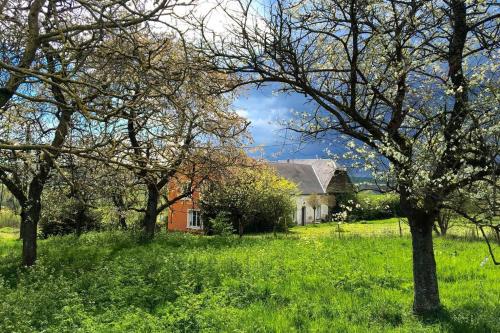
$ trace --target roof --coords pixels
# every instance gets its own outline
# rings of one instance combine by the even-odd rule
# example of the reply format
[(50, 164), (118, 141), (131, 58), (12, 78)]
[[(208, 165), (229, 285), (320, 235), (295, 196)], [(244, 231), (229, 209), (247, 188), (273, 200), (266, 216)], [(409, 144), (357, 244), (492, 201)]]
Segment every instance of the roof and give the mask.
[(271, 164), (277, 171), (281, 176), (291, 181), (295, 182), (298, 186), (302, 194), (325, 193), (312, 166), (311, 165), (290, 163), (273, 163)]
[[(334, 161), (330, 159), (293, 159), (289, 160), (282, 160), (278, 161), (279, 164), (302, 165), (308, 165), (312, 167), (320, 184), (321, 184), (322, 190), (323, 191), (315, 193), (326, 193), (327, 188), (336, 172), (337, 171), (346, 171), (346, 169), (338, 164)], [(290, 179), (289, 180), (295, 181), (296, 180)], [(284, 174), (283, 177), (287, 178)]]

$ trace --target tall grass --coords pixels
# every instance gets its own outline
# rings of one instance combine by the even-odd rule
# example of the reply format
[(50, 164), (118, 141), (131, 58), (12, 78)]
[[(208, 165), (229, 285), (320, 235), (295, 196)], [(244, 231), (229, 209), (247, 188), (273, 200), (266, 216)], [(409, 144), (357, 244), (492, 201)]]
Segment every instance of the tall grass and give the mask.
[(0, 228), (7, 227), (18, 228), (20, 223), (20, 219), (19, 215), (7, 208), (3, 207), (0, 211)]
[(182, 234), (162, 234), (150, 243), (139, 243), (135, 234), (119, 232), (91, 233), (79, 237), (56, 237), (40, 242), (40, 262), (32, 269), (19, 269), (17, 265), (20, 243), (11, 241), (6, 255), (0, 258), (0, 332), (321, 332), (500, 332), (500, 289), (498, 269), (485, 259), (488, 253), (482, 243), (437, 238), (435, 248), (441, 295), (445, 310), (432, 319), (416, 318), (410, 312), (412, 297), (411, 246), (409, 238), (388, 236), (335, 238), (331, 233), (316, 234), (298, 230), (290, 236), (282, 235), (277, 238), (262, 236), (245, 237), (241, 240), (234, 237), (211, 237)]

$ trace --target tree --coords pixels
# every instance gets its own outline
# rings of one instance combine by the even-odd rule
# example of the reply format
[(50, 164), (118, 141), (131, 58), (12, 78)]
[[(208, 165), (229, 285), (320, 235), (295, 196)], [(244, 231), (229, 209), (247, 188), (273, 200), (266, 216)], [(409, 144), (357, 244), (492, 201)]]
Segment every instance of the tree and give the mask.
[[(105, 118), (104, 114), (96, 114), (95, 108), (100, 105), (100, 97), (110, 95), (108, 89), (112, 85), (113, 75), (102, 81), (95, 81), (90, 78), (100, 71), (88, 64), (89, 56), (113, 35), (126, 34), (128, 28), (140, 26), (144, 30), (148, 29), (147, 21), (155, 21), (167, 14), (171, 15), (178, 2), (165, 0), (147, 6), (142, 2), (127, 3), (119, 1), (104, 2), (95, 0), (85, 1), (57, 1), (35, 0), (31, 1), (2, 1), (0, 7), (0, 28), (2, 32), (0, 43), (0, 114), (1, 120), (0, 135), (0, 179), (21, 204), (21, 234), (23, 239), (22, 260), (23, 265), (30, 266), (36, 262), (36, 238), (41, 206), (41, 197), (44, 186), (51, 174), (61, 153), (86, 154), (105, 143), (84, 147), (71, 147), (67, 142), (69, 132), (75, 122), (75, 118), (89, 122)], [(116, 112), (112, 105), (108, 105), (107, 112)], [(92, 127), (89, 134), (103, 127)]]
[(441, 307), (433, 248), (432, 229), (441, 205), (449, 195), (459, 188), (486, 179), (493, 172), (498, 175), (499, 130), (500, 114), (498, 110), (498, 55), (499, 46), (498, 13), (495, 1), (457, 0), (436, 2), (383, 0), (369, 2), (362, 0), (306, 1), (275, 1), (262, 16), (249, 2), (241, 0), (241, 11), (225, 11), (233, 23), (229, 35), (214, 38), (201, 19), (202, 33), (200, 52), (213, 56), (212, 68), (219, 71), (241, 74), (242, 84), (280, 83), (283, 91), (293, 91), (308, 96), (314, 107), (299, 114), (289, 127), (309, 138), (328, 137), (332, 131), (353, 138), (349, 145), (357, 154), (368, 160), (373, 156), (382, 155), (389, 166), (385, 171), (394, 177), (403, 212), (408, 217), (412, 238), (414, 291), (413, 311), (419, 314), (435, 311)]
[(297, 185), (278, 175), (274, 170), (268, 169), (263, 169), (255, 184), (255, 188), (257, 200), (257, 207), (259, 207), (256, 217), (259, 222), (271, 221), (273, 233), (276, 235), (278, 229), (287, 231), (289, 224), (293, 223), (292, 219), (293, 213), (296, 209), (296, 204), (294, 199), (299, 193)]
[(294, 196), (297, 192), (296, 185), (278, 176), (274, 170), (267, 166), (252, 161), (248, 161), (229, 169), (222, 177), (210, 180), (202, 193), (200, 203), (204, 220), (208, 221), (222, 213), (226, 213), (241, 238), (246, 228), (255, 231), (272, 230), (276, 232), (277, 228), (285, 229), (295, 209)]
[[(464, 218), (475, 225), (480, 231), (487, 245), (492, 260), (495, 265), (500, 265), (500, 261), (496, 258), (492, 244), (492, 240), (496, 240), (497, 244), (500, 244), (500, 199), (498, 196), (498, 191), (500, 187), (500, 183), (494, 172), (492, 176), (484, 180), (460, 189), (455, 194), (455, 201), (447, 202), (443, 203), (443, 208), (450, 211), (455, 214)], [(457, 202), (463, 203), (458, 206)]]
[(322, 203), (321, 198), (321, 197), (316, 194), (312, 193), (314, 194), (310, 194), (307, 198), (307, 204), (313, 208), (313, 213), (314, 217), (313, 218), (313, 222), (316, 222), (316, 212), (317, 208), (321, 206)]
[(220, 213), (224, 212), (228, 214), (240, 237), (243, 236), (245, 226), (253, 215), (256, 204), (256, 198), (254, 185), (258, 174), (246, 166), (241, 168), (234, 168), (219, 179), (214, 179), (209, 182), (203, 190), (200, 204), (204, 220), (208, 221), (210, 218), (214, 218)]
[[(177, 201), (192, 194), (210, 176), (222, 172), (240, 153), (235, 147), (245, 140), (247, 123), (230, 108), (231, 95), (221, 95), (220, 91), (231, 81), (231, 76), (204, 72), (200, 65), (205, 62), (193, 55), (189, 45), (169, 35), (143, 34), (138, 30), (123, 36), (117, 36), (98, 51), (94, 60), (100, 68), (106, 68), (101, 73), (103, 81), (110, 72), (118, 78), (111, 89), (116, 92), (108, 103), (122, 105), (119, 112), (111, 117), (117, 123), (119, 139), (114, 142), (114, 152), (109, 154), (129, 162), (129, 167), (146, 188), (143, 226), (147, 239), (154, 236), (158, 214)], [(183, 192), (174, 197), (161, 194), (167, 191), (167, 185), (176, 180), (189, 183)]]
[(326, 205), (328, 210), (327, 213), (327, 218), (330, 219), (334, 208), (337, 204), (336, 196), (332, 194), (329, 194), (322, 196), (321, 199), (320, 198), (321, 204)]

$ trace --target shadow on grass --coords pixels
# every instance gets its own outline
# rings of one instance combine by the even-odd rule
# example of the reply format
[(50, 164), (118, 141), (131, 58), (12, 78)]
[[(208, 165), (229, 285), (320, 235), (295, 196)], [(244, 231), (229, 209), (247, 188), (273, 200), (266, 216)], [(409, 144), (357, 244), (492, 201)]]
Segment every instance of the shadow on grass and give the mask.
[[(145, 239), (140, 231), (115, 231), (111, 232), (94, 232), (83, 234), (79, 236), (74, 235), (54, 236), (47, 239), (38, 241), (38, 264), (49, 268), (55, 273), (71, 274), (75, 271), (91, 271), (98, 268), (106, 262), (110, 262), (129, 250), (148, 251), (153, 255), (175, 252), (180, 255), (190, 252), (207, 249), (216, 250), (243, 247), (261, 244), (275, 238), (266, 236), (245, 236), (241, 238), (234, 236), (227, 237), (213, 236), (199, 236), (179, 232), (159, 233), (151, 240)], [(15, 287), (21, 276), (34, 268), (21, 267), (21, 241), (16, 241), (15, 246), (3, 249), (8, 253), (0, 258), (0, 277), (11, 287)], [(285, 239), (288, 237), (280, 234), (277, 239)]]
[(478, 309), (471, 309), (472, 306), (455, 308), (451, 310), (444, 308), (444, 307), (437, 311), (423, 315), (415, 316), (425, 325), (440, 325), (442, 331), (449, 332), (455, 332), (459, 333), (468, 332), (494, 332), (495, 329), (492, 323), (486, 321), (482, 318), (471, 316), (472, 313), (477, 313)]

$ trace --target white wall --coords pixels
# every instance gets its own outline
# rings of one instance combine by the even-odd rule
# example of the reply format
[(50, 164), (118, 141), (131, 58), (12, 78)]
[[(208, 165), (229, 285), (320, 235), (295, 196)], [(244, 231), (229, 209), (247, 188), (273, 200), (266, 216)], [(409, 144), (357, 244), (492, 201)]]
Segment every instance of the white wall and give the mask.
[[(305, 214), (305, 224), (314, 223), (314, 210), (311, 206), (307, 204), (307, 200), (308, 196), (306, 195), (301, 195), (296, 197), (296, 204), (295, 221), (298, 225), (302, 225), (302, 207), (304, 206), (306, 207)], [(321, 220), (326, 218), (328, 213), (328, 205), (321, 205), (321, 208), (316, 208), (316, 222), (320, 222)]]

